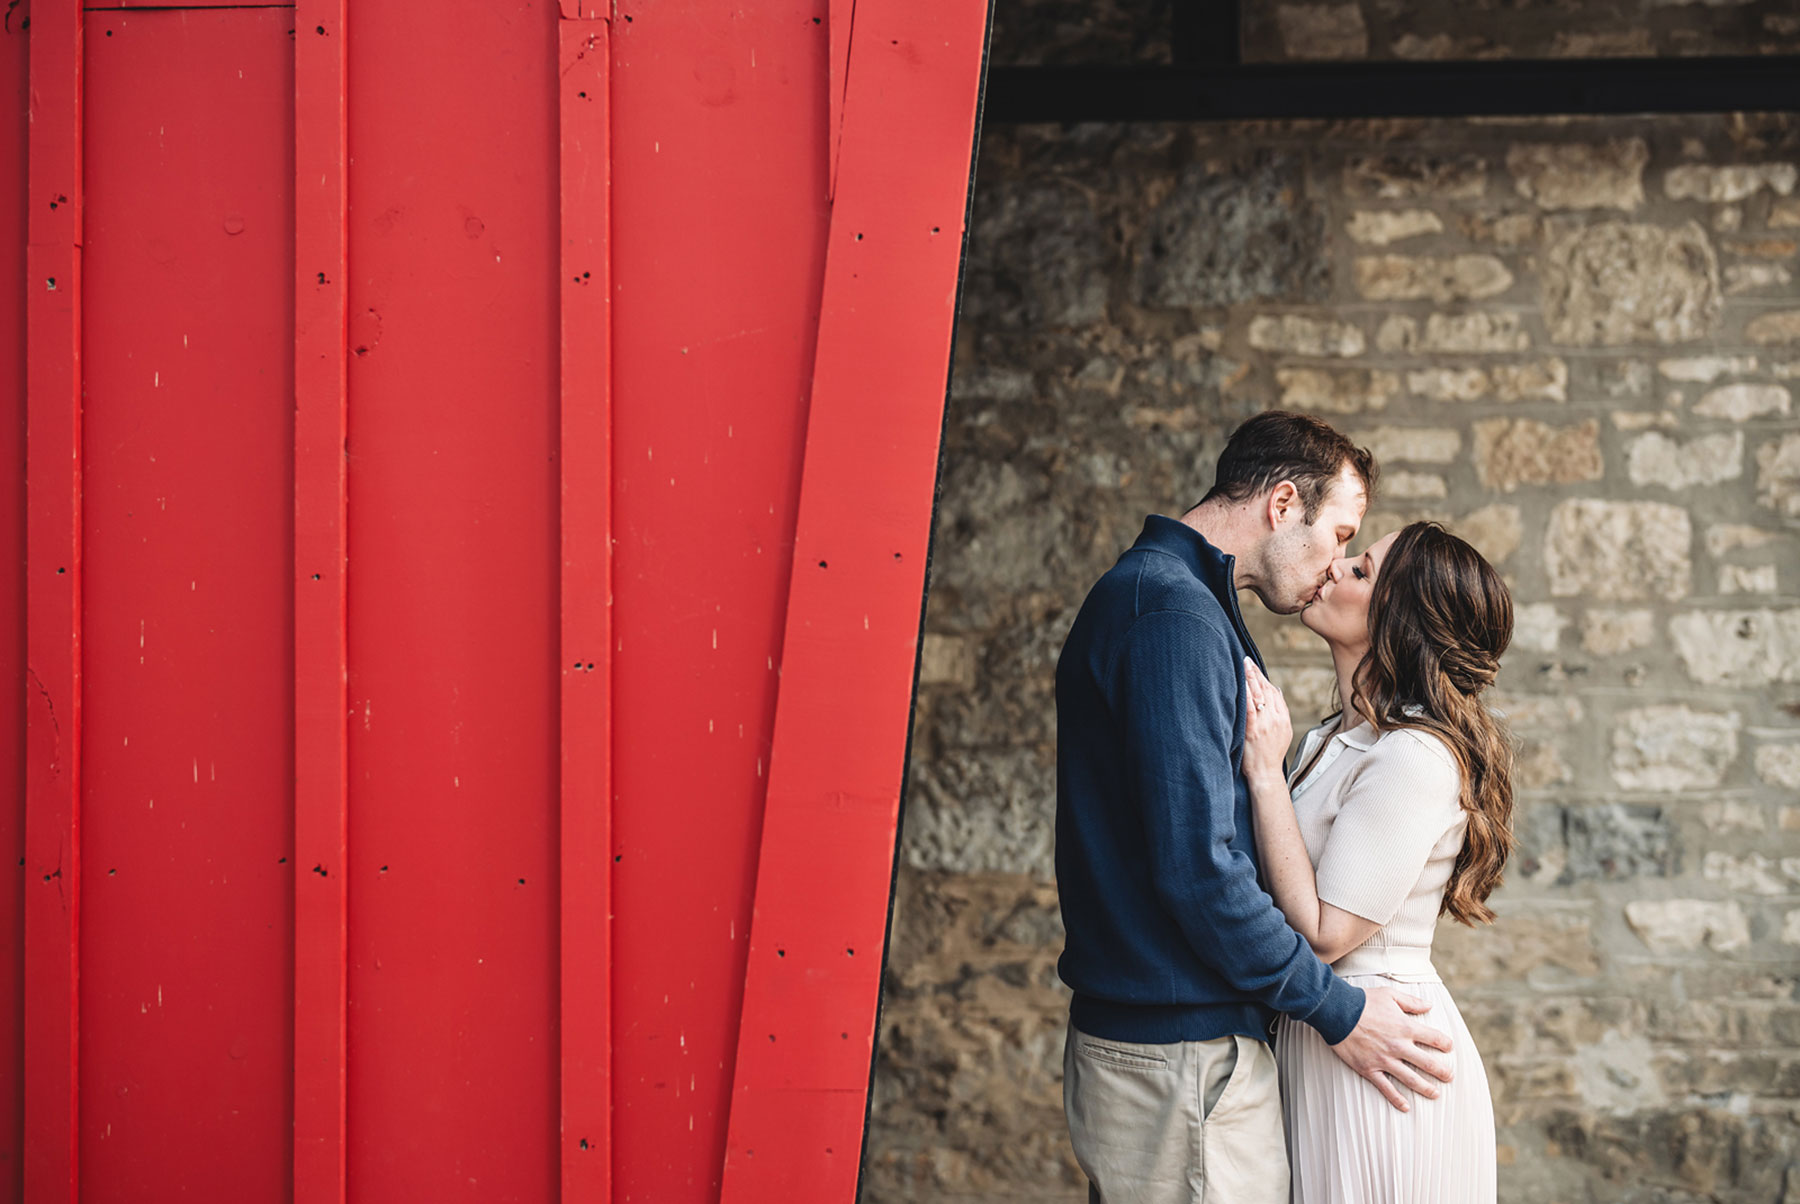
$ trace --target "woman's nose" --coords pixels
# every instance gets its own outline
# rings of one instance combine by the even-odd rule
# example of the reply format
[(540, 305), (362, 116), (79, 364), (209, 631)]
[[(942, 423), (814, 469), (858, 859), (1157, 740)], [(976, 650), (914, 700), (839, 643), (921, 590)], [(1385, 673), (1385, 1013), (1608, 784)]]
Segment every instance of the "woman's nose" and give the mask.
[(1345, 562), (1341, 560), (1333, 560), (1329, 566), (1328, 571), (1329, 579), (1334, 583), (1338, 582), (1342, 577), (1344, 573), (1344, 566)]

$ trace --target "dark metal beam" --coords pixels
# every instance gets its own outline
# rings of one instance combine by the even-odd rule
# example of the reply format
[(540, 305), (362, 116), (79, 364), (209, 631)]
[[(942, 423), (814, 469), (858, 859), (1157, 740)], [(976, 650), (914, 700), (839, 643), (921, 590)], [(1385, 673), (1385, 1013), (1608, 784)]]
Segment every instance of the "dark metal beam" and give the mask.
[(1240, 16), (1238, 0), (1173, 0), (1171, 15), (1171, 58), (1177, 66), (1237, 65), (1241, 59), (1240, 36)]
[(1258, 119), (1511, 116), (1800, 110), (1800, 58), (1788, 56), (1714, 58), (1325, 63), (1236, 66), (1109, 67), (991, 67), (984, 115), (989, 122), (1198, 121)]

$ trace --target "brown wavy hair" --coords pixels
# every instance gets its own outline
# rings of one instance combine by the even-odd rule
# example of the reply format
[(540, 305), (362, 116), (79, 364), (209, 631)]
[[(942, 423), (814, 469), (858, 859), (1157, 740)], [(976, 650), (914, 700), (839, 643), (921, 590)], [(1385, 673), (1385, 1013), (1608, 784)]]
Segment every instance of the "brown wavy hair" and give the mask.
[(1461, 806), (1469, 817), (1464, 843), (1457, 857), (1440, 909), (1468, 926), (1495, 919), (1486, 901), (1500, 881), (1513, 844), (1513, 747), (1507, 733), (1480, 697), (1493, 681), (1513, 631), (1513, 603), (1501, 575), (1471, 546), (1436, 523), (1418, 522), (1401, 529), (1384, 559), (1371, 594), (1369, 613), (1370, 649), (1356, 671), (1352, 703), (1380, 731), (1406, 727), (1429, 732), (1445, 742), (1461, 770)]

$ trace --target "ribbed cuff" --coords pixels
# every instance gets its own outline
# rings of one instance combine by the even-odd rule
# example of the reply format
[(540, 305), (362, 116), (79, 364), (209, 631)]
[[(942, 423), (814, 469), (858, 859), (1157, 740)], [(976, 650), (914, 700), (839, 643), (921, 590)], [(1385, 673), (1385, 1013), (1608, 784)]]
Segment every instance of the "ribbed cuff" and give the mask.
[(1324, 999), (1312, 1012), (1299, 1018), (1314, 1028), (1329, 1045), (1336, 1045), (1349, 1035), (1359, 1022), (1366, 998), (1364, 991), (1346, 982), (1335, 974), (1328, 972), (1329, 982)]

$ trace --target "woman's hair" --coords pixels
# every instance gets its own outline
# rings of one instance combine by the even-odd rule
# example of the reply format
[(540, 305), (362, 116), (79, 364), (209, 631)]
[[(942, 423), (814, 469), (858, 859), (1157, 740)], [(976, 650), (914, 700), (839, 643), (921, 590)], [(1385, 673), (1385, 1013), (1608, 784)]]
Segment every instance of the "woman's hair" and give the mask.
[(1501, 880), (1504, 864), (1513, 846), (1513, 748), (1506, 733), (1479, 696), (1494, 679), (1513, 630), (1513, 607), (1509, 590), (1495, 569), (1470, 545), (1433, 522), (1417, 522), (1401, 530), (1381, 563), (1369, 606), (1370, 647), (1356, 673), (1352, 705), (1379, 730), (1410, 728), (1431, 732), (1447, 745), (1462, 771), (1461, 807), (1469, 815), (1466, 836), (1445, 891), (1441, 910), (1467, 925), (1495, 918), (1486, 901)]

